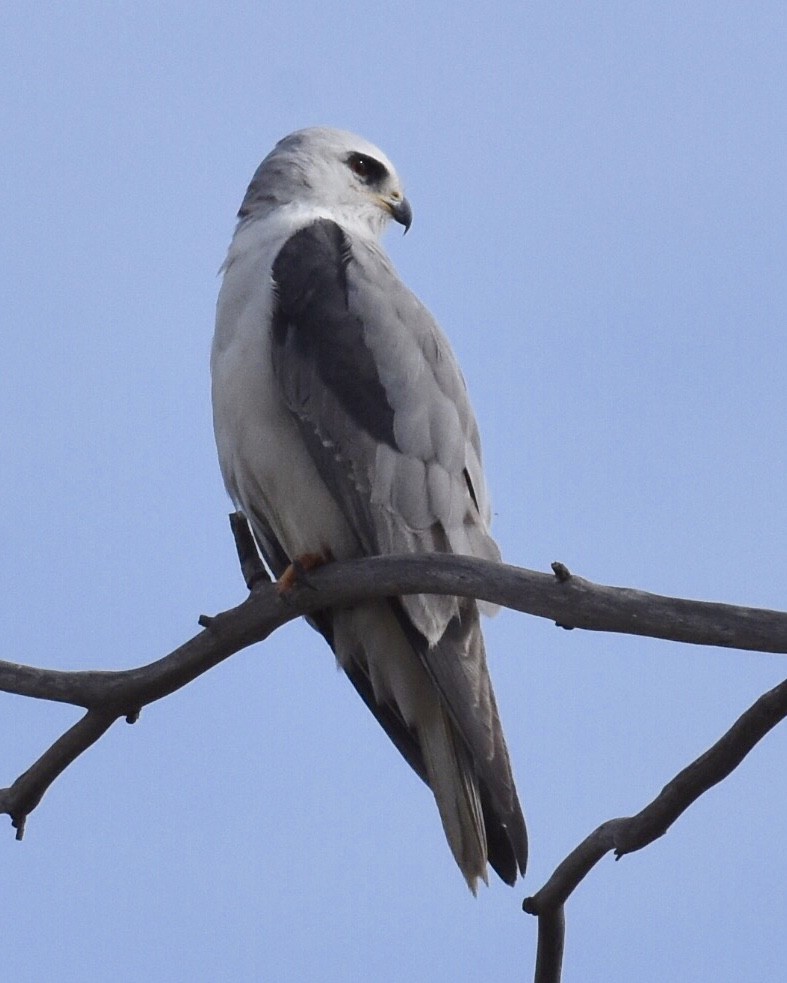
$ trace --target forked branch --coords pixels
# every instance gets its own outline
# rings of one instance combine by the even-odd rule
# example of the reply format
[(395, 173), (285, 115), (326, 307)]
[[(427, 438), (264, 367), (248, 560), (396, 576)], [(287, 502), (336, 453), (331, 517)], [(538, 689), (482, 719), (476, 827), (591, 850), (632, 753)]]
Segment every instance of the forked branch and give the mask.
[(616, 859), (643, 848), (665, 834), (669, 828), (690, 805), (706, 791), (726, 778), (765, 735), (787, 716), (787, 680), (758, 698), (717, 742), (670, 781), (655, 799), (634, 816), (609, 820), (598, 827), (561, 862), (547, 882), (537, 893), (523, 902), (523, 911), (539, 917), (539, 932), (536, 983), (556, 983), (560, 981), (564, 930), (564, 904), (581, 881), (608, 852), (614, 851)]
[[(0, 661), (0, 691), (82, 707), (88, 712), (8, 788), (0, 789), (0, 813), (8, 813), (21, 840), (27, 818), (55, 779), (121, 716), (133, 724), (141, 708), (174, 692), (240, 650), (268, 637), (272, 632), (298, 616), (367, 599), (417, 593), (445, 594), (474, 597), (553, 621), (561, 627), (641, 635), (681, 642), (787, 654), (787, 613), (666, 597), (633, 590), (597, 585), (572, 575), (563, 564), (555, 563), (551, 575), (468, 557), (436, 554), (380, 557), (329, 564), (307, 575), (282, 597), (267, 579), (244, 519), (231, 517), (241, 567), (251, 594), (241, 605), (215, 616), (199, 618), (204, 630), (165, 657), (142, 667), (123, 671), (58, 671)], [(682, 772), (637, 816), (605, 822), (560, 865), (545, 886), (525, 903), (525, 910), (539, 916), (539, 952), (536, 978), (541, 983), (560, 979), (564, 931), (563, 902), (604, 853), (614, 849), (618, 856), (643, 847), (662, 834), (702, 792), (728, 775), (762, 736), (787, 714), (786, 682), (759, 699), (717, 744)]]

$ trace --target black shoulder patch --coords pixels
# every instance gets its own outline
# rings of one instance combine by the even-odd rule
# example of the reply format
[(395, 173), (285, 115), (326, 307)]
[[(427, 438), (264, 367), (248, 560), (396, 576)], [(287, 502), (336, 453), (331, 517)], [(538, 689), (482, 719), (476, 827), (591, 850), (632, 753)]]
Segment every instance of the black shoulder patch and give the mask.
[(378, 440), (396, 447), (393, 429), (394, 412), (389, 403), (372, 354), (366, 344), (362, 320), (350, 308), (347, 273), (352, 257), (351, 243), (339, 225), (327, 219), (320, 219), (293, 234), (279, 251), (272, 268), (276, 299), (273, 315), (274, 370), (285, 392), (291, 390), (292, 373), (315, 374), (331, 392), (355, 423)]

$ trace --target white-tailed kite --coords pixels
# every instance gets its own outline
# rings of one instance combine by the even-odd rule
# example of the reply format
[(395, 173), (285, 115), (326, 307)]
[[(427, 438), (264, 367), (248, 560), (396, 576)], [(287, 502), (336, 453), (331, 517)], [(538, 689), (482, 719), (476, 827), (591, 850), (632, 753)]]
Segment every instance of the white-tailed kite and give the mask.
[[(225, 264), (211, 362), (215, 433), (222, 475), (235, 507), (245, 515), (266, 560), (277, 578), (296, 560), (305, 564), (370, 555), (435, 551), (499, 560), (499, 551), (488, 531), (490, 516), (477, 427), (456, 357), (432, 316), (400, 280), (378, 241), (390, 218), (409, 228), (412, 213), (392, 164), (375, 146), (348, 132), (319, 127), (298, 131), (281, 140), (261, 164), (248, 187)], [(402, 755), (432, 790), (450, 848), (471, 890), (487, 876), (487, 861), (509, 885), (525, 870), (528, 839), (488, 672), (476, 601), (420, 594), (323, 612), (312, 621), (330, 643), (341, 667)]]

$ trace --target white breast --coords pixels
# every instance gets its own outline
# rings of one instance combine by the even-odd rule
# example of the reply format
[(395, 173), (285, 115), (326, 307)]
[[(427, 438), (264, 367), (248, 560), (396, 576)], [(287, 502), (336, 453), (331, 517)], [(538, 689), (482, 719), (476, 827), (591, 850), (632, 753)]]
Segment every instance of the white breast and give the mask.
[(295, 230), (318, 216), (280, 209), (278, 214), (243, 225), (235, 234), (224, 268), (224, 281), (219, 295), (211, 364), (214, 428), (220, 465), (226, 488), (236, 507), (251, 519), (255, 510), (264, 514), (289, 557), (329, 551), (337, 560), (357, 554), (356, 540), (317, 471), (294, 422), (281, 400), (271, 364), (270, 331), (273, 302), (271, 267), (279, 249)]

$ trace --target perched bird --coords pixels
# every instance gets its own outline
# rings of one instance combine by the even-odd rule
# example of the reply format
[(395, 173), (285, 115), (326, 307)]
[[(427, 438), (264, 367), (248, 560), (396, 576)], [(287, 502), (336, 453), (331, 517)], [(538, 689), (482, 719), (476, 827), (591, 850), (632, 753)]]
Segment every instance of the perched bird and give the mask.
[[(256, 171), (243, 200), (223, 272), (211, 361), (214, 426), (222, 476), (236, 509), (245, 515), (272, 573), (288, 584), (294, 560), (305, 565), (379, 554), (442, 552), (499, 560), (499, 551), (489, 532), (490, 509), (482, 466), (478, 431), (459, 366), (447, 340), (428, 311), (399, 279), (378, 239), (391, 218), (408, 229), (412, 213), (393, 166), (383, 153), (358, 135), (317, 126), (292, 133), (277, 144)], [(486, 662), (477, 601), (419, 594), (322, 612), (311, 621), (329, 642), (342, 669), (402, 755), (433, 792), (450, 849), (473, 893), (490, 865), (510, 885), (526, 868), (527, 836)]]

